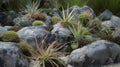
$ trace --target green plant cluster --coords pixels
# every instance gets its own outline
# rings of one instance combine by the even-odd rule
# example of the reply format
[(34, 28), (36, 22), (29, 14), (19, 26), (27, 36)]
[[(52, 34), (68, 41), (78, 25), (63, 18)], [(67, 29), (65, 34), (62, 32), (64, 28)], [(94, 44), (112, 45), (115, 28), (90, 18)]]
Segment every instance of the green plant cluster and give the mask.
[(32, 26), (36, 26), (41, 25), (45, 22), (39, 20), (35, 20), (32, 24)]
[(17, 33), (13, 31), (8, 31), (1, 34), (2, 41), (3, 40), (5, 42), (19, 42), (19, 37)]
[(53, 16), (51, 20), (53, 24), (54, 24), (60, 21), (61, 19), (61, 18), (57, 16)]

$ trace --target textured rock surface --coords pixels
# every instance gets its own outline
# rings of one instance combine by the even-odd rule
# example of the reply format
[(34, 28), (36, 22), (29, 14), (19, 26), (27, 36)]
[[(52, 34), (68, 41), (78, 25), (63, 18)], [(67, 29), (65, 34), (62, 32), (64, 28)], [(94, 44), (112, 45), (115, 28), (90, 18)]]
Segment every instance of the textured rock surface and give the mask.
[(62, 37), (66, 37), (70, 36), (71, 33), (69, 29), (64, 27), (59, 23), (56, 24), (52, 27), (54, 27), (52, 31), (51, 32), (52, 34), (56, 34)]
[(120, 18), (116, 16), (113, 15), (110, 20), (106, 21), (105, 21), (101, 24), (111, 27), (116, 27), (114, 28), (120, 27)]
[(90, 44), (88, 44), (88, 45), (78, 49), (74, 50), (70, 55), (68, 61), (68, 63), (75, 67), (99, 67), (103, 65), (111, 64), (120, 62), (120, 46), (114, 43), (103, 40), (99, 40), (99, 41), (94, 42)]
[(38, 41), (39, 40), (44, 36), (50, 32), (48, 31), (44, 28), (40, 26), (31, 26), (29, 27), (25, 27), (20, 30), (17, 32), (21, 40), (25, 40), (26, 41), (32, 45), (34, 46), (36, 42), (35, 37)]
[(7, 42), (0, 42), (0, 67), (28, 67), (28, 65), (29, 65), (27, 60), (23, 55), (20, 50), (16, 45), (15, 43)]
[(120, 67), (120, 64), (112, 64), (114, 65), (110, 65), (102, 66), (103, 67)]
[(115, 15), (112, 16), (110, 21), (112, 22), (113, 27), (120, 27), (120, 17), (114, 16)]
[(102, 14), (101, 12), (100, 18), (103, 20), (110, 20), (112, 16), (113, 15), (111, 11), (107, 10), (105, 10)]
[(4, 32), (8, 31), (7, 28), (5, 28), (1, 26), (0, 27), (0, 34)]

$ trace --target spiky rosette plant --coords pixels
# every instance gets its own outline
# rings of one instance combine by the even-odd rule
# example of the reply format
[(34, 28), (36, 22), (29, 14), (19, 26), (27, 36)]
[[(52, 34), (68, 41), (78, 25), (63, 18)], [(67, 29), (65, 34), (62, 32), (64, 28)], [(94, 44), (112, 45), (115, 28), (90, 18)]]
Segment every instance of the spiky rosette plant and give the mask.
[(79, 21), (77, 25), (74, 25), (72, 22), (71, 25), (70, 24), (69, 28), (73, 36), (73, 40), (71, 45), (73, 48), (77, 48), (84, 45), (79, 45), (81, 44), (88, 43), (84, 41), (89, 40), (89, 41), (94, 39), (88, 38), (90, 39), (86, 39), (86, 35), (87, 37), (90, 33), (90, 29), (83, 27), (82, 23), (81, 25)]
[(74, 9), (71, 11), (70, 12), (68, 8), (65, 12), (64, 8), (62, 11), (62, 18), (61, 23), (63, 27), (68, 27), (69, 23), (73, 20), (74, 14), (73, 15)]
[(28, 17), (31, 17), (35, 12), (39, 12), (41, 10), (39, 8), (41, 0), (37, 0), (31, 1), (33, 0), (28, 0), (28, 2), (25, 8), (24, 9), (24, 10), (27, 14)]
[(34, 67), (49, 67), (47, 66), (52, 67), (65, 67), (65, 65), (63, 61), (58, 57), (60, 57), (65, 55), (65, 53), (63, 52), (57, 51), (61, 48), (56, 47), (57, 42), (56, 41), (50, 44), (48, 44), (49, 46), (48, 47), (43, 44), (44, 43), (38, 44), (36, 44), (36, 49), (33, 51), (30, 50), (30, 52), (32, 56), (32, 57), (29, 58), (33, 58), (31, 59), (35, 60), (35, 62), (33, 66)]

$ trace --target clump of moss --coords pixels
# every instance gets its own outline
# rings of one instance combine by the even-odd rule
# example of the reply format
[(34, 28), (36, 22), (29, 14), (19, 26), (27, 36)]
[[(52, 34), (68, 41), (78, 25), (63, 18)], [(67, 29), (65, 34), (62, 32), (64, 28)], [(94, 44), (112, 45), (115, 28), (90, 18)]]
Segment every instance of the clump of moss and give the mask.
[(11, 31), (15, 31), (16, 32), (22, 28), (24, 27), (21, 26), (14, 26), (8, 30)]
[(34, 50), (32, 46), (26, 42), (24, 41), (22, 41), (18, 43), (19, 48), (20, 48), (25, 55), (30, 55), (29, 50), (33, 50), (32, 51)]
[(13, 31), (9, 31), (2, 33), (1, 37), (4, 42), (19, 42), (19, 37), (17, 33)]
[(43, 23), (43, 21), (37, 20), (33, 22), (32, 25), (33, 26), (42, 25)]
[(54, 24), (61, 20), (60, 17), (56, 16), (53, 16), (51, 20), (53, 24)]

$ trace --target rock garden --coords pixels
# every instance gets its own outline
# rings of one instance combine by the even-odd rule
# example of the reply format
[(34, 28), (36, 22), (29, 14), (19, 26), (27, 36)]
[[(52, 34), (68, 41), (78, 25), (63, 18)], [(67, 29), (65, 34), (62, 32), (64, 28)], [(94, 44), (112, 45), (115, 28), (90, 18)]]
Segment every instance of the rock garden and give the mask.
[(47, 0), (0, 0), (0, 67), (120, 67), (120, 10), (120, 0), (104, 0), (106, 1), (100, 0)]

